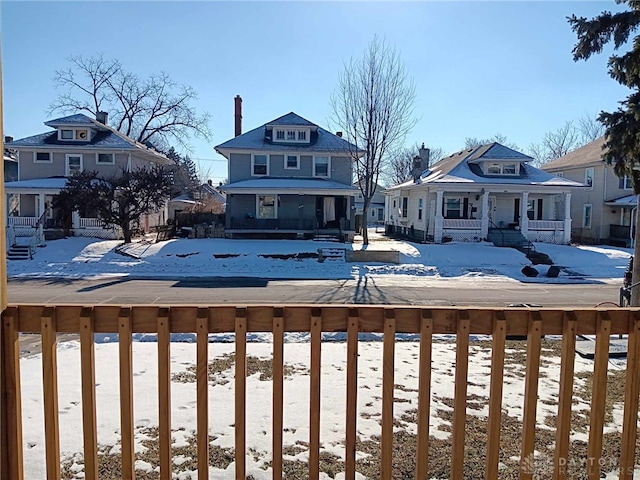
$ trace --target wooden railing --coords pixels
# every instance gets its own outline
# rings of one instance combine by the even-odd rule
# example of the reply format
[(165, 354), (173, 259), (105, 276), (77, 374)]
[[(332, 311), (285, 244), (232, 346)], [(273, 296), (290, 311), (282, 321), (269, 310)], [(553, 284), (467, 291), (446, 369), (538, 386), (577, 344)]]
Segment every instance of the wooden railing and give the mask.
[(528, 225), (528, 230), (551, 230), (564, 231), (564, 221), (550, 220), (529, 220)]
[(394, 463), (394, 382), (395, 334), (402, 333), (419, 334), (419, 355), (414, 366), (418, 375), (417, 448), (408, 454), (416, 457), (415, 479), (431, 478), (428, 471), (431, 382), (432, 365), (442, 361), (432, 356), (434, 334), (455, 334), (456, 350), (450, 479), (464, 479), (465, 444), (470, 335), (481, 334), (490, 335), (492, 344), (485, 479), (500, 479), (499, 461), (506, 336), (526, 335), (525, 386), (520, 457), (520, 479), (536, 479), (530, 465), (534, 452), (542, 335), (562, 335), (562, 343), (553, 470), (553, 479), (568, 479), (565, 467), (569, 453), (576, 339), (577, 335), (596, 335), (593, 375), (593, 388), (589, 422), (587, 476), (592, 479), (600, 478), (606, 395), (607, 368), (611, 335), (628, 334), (628, 349), (619, 469), (619, 479), (633, 479), (640, 384), (640, 311), (636, 309), (595, 310), (487, 309), (361, 306), (174, 306), (57, 306), (9, 305), (3, 314), (3, 417), (7, 479), (24, 479), (19, 334), (23, 332), (40, 333), (42, 342), (43, 388), (47, 479), (60, 479), (60, 461), (56, 351), (56, 333), (79, 333), (80, 345), (85, 479), (98, 479), (94, 338), (94, 333), (117, 333), (119, 337), (119, 365), (122, 478), (135, 478), (133, 402), (132, 333), (157, 333), (159, 430), (159, 479), (172, 479), (170, 333), (192, 333), (196, 334), (197, 446), (198, 480), (208, 479), (209, 431), (208, 340), (211, 333), (234, 332), (235, 336), (235, 479), (246, 478), (246, 404), (247, 332), (272, 332), (273, 358), (272, 478), (283, 478), (283, 426), (284, 332), (310, 332), (310, 378), (308, 478), (319, 479), (321, 372), (322, 332), (347, 332), (344, 478), (354, 480), (356, 472), (359, 332), (378, 332), (383, 334), (380, 464), (379, 478), (392, 479)]
[(482, 229), (482, 220), (478, 219), (443, 219), (443, 228), (458, 229)]
[(39, 219), (38, 217), (24, 217), (8, 216), (7, 221), (9, 226), (22, 226), (35, 227)]
[(99, 218), (81, 217), (79, 219), (79, 227), (82, 228), (104, 228), (104, 224)]

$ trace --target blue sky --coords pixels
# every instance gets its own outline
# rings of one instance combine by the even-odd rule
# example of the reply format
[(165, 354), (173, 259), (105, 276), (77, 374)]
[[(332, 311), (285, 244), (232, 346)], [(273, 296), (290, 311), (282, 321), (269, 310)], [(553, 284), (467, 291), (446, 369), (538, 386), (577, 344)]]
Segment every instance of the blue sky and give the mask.
[(0, 4), (1, 20), (5, 134), (20, 138), (48, 130), (42, 123), (59, 115), (46, 113), (57, 93), (52, 80), (55, 70), (66, 67), (68, 56), (100, 54), (120, 60), (124, 67), (142, 77), (165, 70), (176, 82), (190, 84), (198, 93), (197, 109), (211, 113), (212, 143), (192, 140), (193, 154), (202, 173), (216, 182), (226, 178), (227, 164), (212, 148), (233, 137), (233, 96), (242, 95), (244, 132), (291, 111), (329, 129), (331, 110), (329, 99), (345, 61), (360, 57), (376, 33), (399, 51), (408, 72), (416, 84), (418, 123), (407, 140), (407, 146), (423, 142), (451, 153), (462, 148), (466, 137), (489, 137), (500, 132), (524, 151), (532, 142), (539, 142), (547, 131), (559, 129), (566, 121), (616, 108), (628, 92), (608, 77), (606, 66), (608, 50), (586, 62), (573, 63), (571, 52), (576, 39), (565, 18), (572, 13), (588, 17), (619, 8), (614, 2), (553, 1), (329, 2), (89, 2), (46, 2), (4, 1)]

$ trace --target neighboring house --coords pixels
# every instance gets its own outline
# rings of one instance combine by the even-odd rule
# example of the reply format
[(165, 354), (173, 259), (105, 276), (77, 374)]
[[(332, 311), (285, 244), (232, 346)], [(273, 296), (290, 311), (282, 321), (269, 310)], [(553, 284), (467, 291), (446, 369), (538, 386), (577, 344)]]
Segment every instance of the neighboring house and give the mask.
[[(385, 189), (381, 186), (377, 184), (376, 190), (369, 204), (367, 224), (370, 225), (384, 222), (385, 216)], [(357, 216), (362, 216), (364, 203), (364, 198), (356, 182), (354, 186), (357, 190), (355, 201), (356, 213)]]
[(352, 161), (348, 153), (350, 148), (355, 148), (339, 136), (333, 134), (292, 112), (276, 119), (246, 133), (241, 133), (240, 97), (236, 97), (236, 137), (216, 147), (216, 151), (228, 159), (228, 175), (229, 183), (219, 188), (226, 193), (226, 235), (233, 238), (242, 237), (310, 238), (319, 234), (333, 235), (344, 240), (352, 239), (355, 232), (355, 189), (352, 184)]
[(418, 241), (432, 241), (439, 243), (450, 240), (459, 241), (479, 241), (489, 239), (492, 235), (503, 236), (510, 230), (520, 232), (524, 240), (563, 244), (569, 243), (571, 219), (570, 214), (571, 192), (582, 184), (554, 176), (530, 165), (530, 157), (495, 142), (455, 153), (430, 166), (417, 157), (414, 163), (414, 179), (387, 189), (387, 232), (403, 235)]
[[(130, 170), (153, 163), (167, 165), (174, 163), (170, 159), (124, 135), (107, 125), (107, 116), (105, 112), (98, 121), (81, 114), (77, 114), (44, 122), (54, 130), (10, 142), (7, 146), (18, 153), (18, 178), (14, 181), (5, 182), (5, 192), (7, 196), (7, 225), (14, 228), (18, 236), (32, 235), (37, 226), (41, 226), (52, 235), (58, 235), (65, 227), (70, 229), (74, 235), (104, 238), (117, 238), (118, 232), (114, 226), (105, 226), (89, 212), (74, 212), (71, 225), (63, 225), (62, 213), (51, 208), (53, 199), (65, 185), (68, 177), (83, 170), (96, 171), (102, 176), (114, 176), (123, 170)], [(142, 218), (140, 227), (146, 231), (151, 227), (166, 222), (166, 208)]]
[(612, 166), (602, 160), (604, 136), (579, 148), (556, 160), (541, 166), (543, 170), (570, 180), (584, 183), (588, 187), (575, 191), (572, 201), (572, 237), (575, 242), (596, 244), (607, 243), (629, 246), (633, 237), (631, 225), (635, 225), (636, 197), (633, 192), (630, 176), (622, 178), (617, 177)]
[[(10, 149), (4, 147), (4, 156), (3, 154), (4, 162), (4, 181), (7, 182), (14, 181), (18, 179), (18, 166), (17, 153)], [(4, 139), (4, 144), (9, 143), (13, 141), (13, 137), (6, 136)]]

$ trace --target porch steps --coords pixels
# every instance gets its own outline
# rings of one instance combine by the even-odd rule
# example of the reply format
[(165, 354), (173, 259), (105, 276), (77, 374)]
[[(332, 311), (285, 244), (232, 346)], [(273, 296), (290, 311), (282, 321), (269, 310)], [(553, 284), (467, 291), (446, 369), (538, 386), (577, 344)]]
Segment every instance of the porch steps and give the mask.
[(528, 245), (528, 241), (519, 230), (503, 229), (492, 229), (494, 228), (488, 230), (487, 240), (491, 242), (496, 246), (501, 247), (519, 247)]
[(313, 236), (313, 241), (332, 242), (340, 242), (340, 240), (337, 236), (333, 235), (325, 234), (317, 234)]
[(29, 245), (21, 245), (18, 244), (11, 246), (7, 252), (7, 260), (28, 260), (32, 259)]
[(335, 262), (345, 262), (346, 258), (346, 250), (343, 248), (320, 248), (318, 251), (320, 261)]

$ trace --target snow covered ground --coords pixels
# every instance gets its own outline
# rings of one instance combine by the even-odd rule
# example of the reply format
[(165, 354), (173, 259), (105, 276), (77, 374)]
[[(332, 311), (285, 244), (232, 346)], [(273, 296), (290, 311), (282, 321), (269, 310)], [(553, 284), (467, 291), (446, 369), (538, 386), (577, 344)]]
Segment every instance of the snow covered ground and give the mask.
[(520, 269), (530, 263), (524, 254), (514, 249), (496, 247), (488, 243), (418, 244), (384, 238), (373, 233), (372, 241), (367, 248), (371, 250), (397, 250), (400, 254), (400, 264), (370, 263), (320, 262), (314, 257), (320, 248), (332, 247), (357, 250), (363, 248), (362, 243), (346, 244), (297, 240), (177, 239), (159, 243), (134, 243), (125, 249), (132, 257), (116, 252), (119, 241), (104, 241), (86, 238), (71, 238), (46, 242), (46, 247), (38, 249), (32, 261), (8, 261), (9, 277), (23, 277), (27, 276), (77, 278), (115, 276), (166, 278), (189, 277), (229, 277), (233, 276), (302, 279), (344, 279), (382, 276), (439, 279), (511, 279), (517, 281), (559, 283), (594, 281), (620, 282), (633, 250), (608, 246), (562, 246), (538, 243), (536, 249), (549, 255), (562, 270), (558, 279), (545, 277), (548, 266), (539, 266), (540, 276), (532, 279), (524, 276)]

